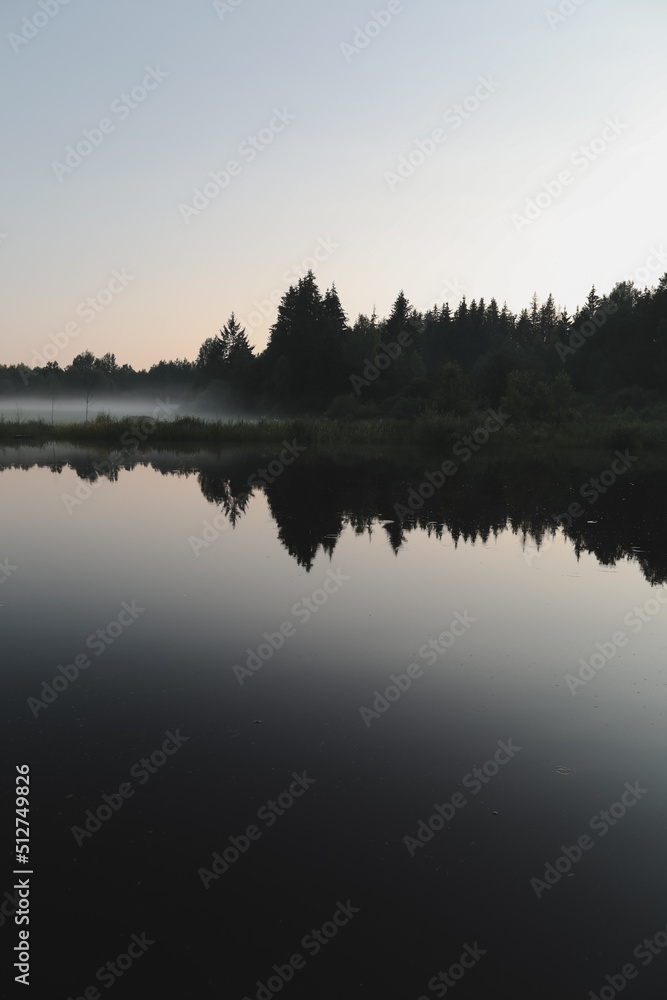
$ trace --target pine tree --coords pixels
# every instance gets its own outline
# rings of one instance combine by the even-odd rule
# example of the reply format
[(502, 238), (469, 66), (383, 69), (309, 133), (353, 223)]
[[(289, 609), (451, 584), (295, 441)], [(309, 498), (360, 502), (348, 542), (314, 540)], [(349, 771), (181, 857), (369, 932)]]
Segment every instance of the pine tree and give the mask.
[(282, 358), (280, 378), (282, 394), (289, 397), (294, 408), (304, 407), (309, 410), (319, 405), (320, 386), (313, 384), (313, 369), (317, 364), (316, 358), (318, 350), (325, 338), (325, 329), (330, 321), (312, 271), (310, 271), (285, 293), (279, 306), (277, 320), (271, 328), (269, 341), (263, 358), (271, 381), (274, 370)]
[(233, 313), (221, 332), (227, 345), (226, 367), (230, 384), (236, 392), (238, 401), (246, 401), (253, 387), (255, 363), (253, 350), (249, 343), (245, 330), (240, 326)]
[(553, 295), (550, 293), (546, 301), (541, 307), (539, 321), (539, 340), (543, 345), (552, 342), (555, 333), (557, 322), (557, 314)]

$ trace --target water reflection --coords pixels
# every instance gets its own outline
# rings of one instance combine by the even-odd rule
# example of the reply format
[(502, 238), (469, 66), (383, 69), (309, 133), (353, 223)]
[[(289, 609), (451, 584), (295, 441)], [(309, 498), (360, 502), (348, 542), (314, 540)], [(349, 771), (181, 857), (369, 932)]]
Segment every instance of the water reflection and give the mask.
[[(12, 568), (0, 595), (6, 719), (14, 761), (30, 760), (35, 786), (34, 839), (42, 897), (59, 905), (37, 907), (39, 939), (51, 942), (46, 972), (62, 996), (80, 996), (101, 962), (116, 955), (133, 929), (154, 935), (178, 997), (256, 996), (252, 983), (298, 949), (306, 929), (323, 925), (341, 899), (362, 908), (351, 927), (290, 986), (289, 997), (419, 996), (432, 976), (477, 941), (489, 953), (456, 997), (583, 997), (643, 938), (664, 926), (663, 832), (667, 820), (665, 626), (652, 585), (665, 580), (664, 515), (660, 505), (666, 472), (638, 463), (594, 504), (556, 529), (584, 483), (607, 465), (610, 456), (501, 464), (474, 460), (408, 516), (400, 515), (438, 456), (304, 454), (287, 467), (274, 466), (276, 450), (128, 454), (114, 467), (108, 452), (51, 446), (8, 449), (0, 455), (0, 496), (6, 532), (0, 555)], [(206, 890), (197, 871), (258, 818), (258, 810), (305, 771), (317, 782), (311, 793)], [(71, 830), (177, 727), (190, 742), (86, 842), (78, 845)], [(530, 884), (637, 780), (651, 793), (541, 899)], [(404, 841), (460, 790), (470, 804), (414, 853)], [(462, 780), (511, 740), (522, 752), (473, 798)], [(63, 689), (58, 673), (85, 650), (93, 661)], [(123, 605), (145, 608), (133, 627), (114, 638)], [(660, 996), (658, 962), (642, 976), (643, 996)], [(314, 595), (332, 572), (345, 582), (325, 604)], [(101, 630), (114, 640), (99, 661), (88, 641)], [(53, 702), (33, 707), (56, 677), (61, 688)], [(188, 541), (215, 523), (201, 554)], [(76, 938), (82, 972), (72, 975), (71, 941)], [(449, 633), (463, 619), (474, 623), (451, 645)], [(133, 995), (150, 995), (151, 983), (132, 979)], [(68, 516), (62, 496), (85, 496)], [(642, 605), (649, 612), (639, 628), (630, 623)], [(431, 660), (436, 639), (446, 651)], [(383, 706), (394, 677), (400, 685)]]
[[(346, 526), (359, 535), (382, 532), (397, 556), (412, 533), (423, 532), (436, 538), (451, 537), (453, 542), (483, 542), (509, 531), (523, 541), (525, 559), (531, 563), (552, 544), (557, 532), (562, 531), (578, 555), (592, 553), (603, 567), (612, 568), (624, 560), (637, 563), (651, 586), (667, 582), (667, 521), (661, 499), (667, 485), (667, 469), (635, 467), (592, 503), (581, 496), (581, 487), (600, 466), (600, 457), (485, 464), (462, 468), (439, 489), (422, 488), (422, 494), (434, 493), (424, 500), (417, 491), (426, 482), (424, 474), (435, 466), (433, 458), (414, 455), (334, 455), (308, 452), (272, 476), (266, 469), (275, 459), (275, 451), (228, 451), (221, 454), (153, 452), (109, 460), (109, 454), (72, 447), (51, 445), (43, 448), (17, 447), (0, 451), (0, 469), (45, 467), (57, 474), (70, 467), (83, 482), (93, 485), (104, 479), (115, 483), (121, 471), (147, 465), (165, 476), (195, 477), (206, 500), (234, 526), (246, 515), (252, 496), (264, 492), (282, 545), (303, 569), (310, 571), (319, 551), (332, 555)], [(579, 504), (577, 516), (567, 515), (574, 502)]]

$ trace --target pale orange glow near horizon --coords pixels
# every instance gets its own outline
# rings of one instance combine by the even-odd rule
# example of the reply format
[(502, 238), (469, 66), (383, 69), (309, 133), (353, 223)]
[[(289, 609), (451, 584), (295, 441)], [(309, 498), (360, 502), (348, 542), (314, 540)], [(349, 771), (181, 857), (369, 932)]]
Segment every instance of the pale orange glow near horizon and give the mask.
[[(370, 14), (359, 0), (316, 12), (303, 0), (292, 0), (259, 23), (248, 0), (220, 18), (211, 3), (196, 12), (150, 2), (138, 9), (123, 0), (112, 9), (67, 7), (27, 43), (10, 42), (21, 21), (16, 3), (3, 9), (0, 19), (10, 41), (0, 78), (13, 97), (4, 134), (14, 146), (2, 165), (6, 198), (0, 208), (0, 262), (6, 285), (0, 363), (38, 364), (44, 345), (55, 343), (61, 367), (84, 349), (142, 368), (163, 359), (196, 358), (200, 345), (236, 313), (258, 353), (265, 346), (280, 295), (311, 265), (322, 292), (334, 282), (351, 323), (359, 313), (386, 315), (401, 288), (419, 311), (461, 298), (506, 301), (515, 313), (528, 306), (534, 292), (573, 312), (594, 284), (602, 294), (627, 277), (653, 287), (667, 270), (658, 203), (667, 151), (667, 107), (662, 45), (667, 10), (653, 0), (583, 4), (554, 22), (542, 0), (517, 0), (510, 16), (491, 2), (453, 10), (431, 0), (399, 3), (393, 18), (357, 50), (349, 45)], [(114, 271), (132, 276), (88, 321), (87, 298), (106, 300)], [(407, 51), (421, 53), (410, 72), (397, 73)], [(62, 75), (62, 65), (76, 65), (76, 73)]]

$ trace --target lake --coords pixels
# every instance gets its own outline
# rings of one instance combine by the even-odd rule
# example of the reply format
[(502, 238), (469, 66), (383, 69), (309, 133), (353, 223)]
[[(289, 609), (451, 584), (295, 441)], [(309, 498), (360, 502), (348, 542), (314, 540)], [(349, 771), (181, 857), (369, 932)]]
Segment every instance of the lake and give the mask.
[[(8, 748), (5, 787), (12, 787), (15, 766), (30, 766), (30, 938), (36, 995), (71, 997), (146, 997), (167, 973), (176, 997), (294, 998), (479, 996), (569, 998), (660, 995), (667, 965), (667, 906), (663, 840), (666, 819), (667, 466), (625, 452), (517, 460), (511, 467), (477, 454), (448, 477), (436, 474), (445, 455), (320, 453), (295, 442), (253, 451), (108, 453), (61, 446), (4, 448), (1, 453), (0, 609)], [(0, 934), (14, 947), (13, 876), (6, 866)]]

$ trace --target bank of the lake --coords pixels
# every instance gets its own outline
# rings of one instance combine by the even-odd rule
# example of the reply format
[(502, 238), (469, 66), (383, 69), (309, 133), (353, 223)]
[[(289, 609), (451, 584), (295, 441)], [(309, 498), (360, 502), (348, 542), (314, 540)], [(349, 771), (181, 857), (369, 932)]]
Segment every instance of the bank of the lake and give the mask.
[(453, 415), (427, 416), (408, 421), (385, 419), (339, 421), (323, 418), (300, 417), (291, 419), (274, 419), (219, 421), (186, 416), (171, 420), (156, 420), (144, 416), (110, 417), (103, 414), (89, 422), (51, 424), (42, 420), (0, 421), (0, 442), (42, 444), (52, 442), (104, 446), (121, 451), (146, 446), (151, 448), (259, 444), (267, 444), (296, 439), (302, 444), (330, 447), (359, 445), (458, 448), (462, 457), (465, 452), (475, 453), (481, 449), (515, 454), (529, 448), (564, 450), (635, 448), (663, 453), (667, 446), (667, 420), (648, 418), (631, 410), (616, 414), (571, 414), (557, 423), (519, 422), (501, 409), (471, 413), (465, 417)]

